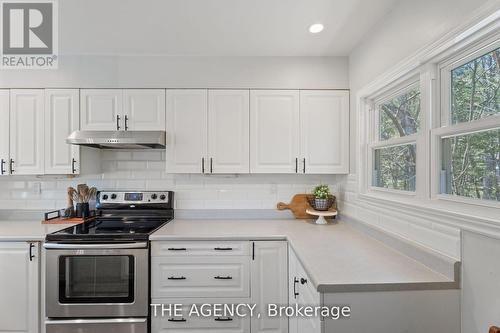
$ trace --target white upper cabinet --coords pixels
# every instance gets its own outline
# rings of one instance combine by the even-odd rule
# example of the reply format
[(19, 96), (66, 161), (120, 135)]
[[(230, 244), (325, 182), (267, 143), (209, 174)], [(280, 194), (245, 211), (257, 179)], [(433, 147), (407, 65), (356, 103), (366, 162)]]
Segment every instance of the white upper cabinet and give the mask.
[(123, 114), (123, 91), (120, 89), (81, 89), (81, 113), (80, 117), (82, 130), (107, 130), (111, 131), (116, 130), (123, 130), (125, 127), (125, 120)]
[(0, 242), (0, 278), (0, 333), (34, 333), (39, 332), (40, 307), (39, 280), (39, 247), (38, 243), (13, 242)]
[(80, 162), (80, 146), (67, 144), (66, 139), (70, 133), (79, 129), (79, 89), (47, 89), (45, 95), (45, 174), (78, 174)]
[(250, 92), (250, 173), (295, 173), (298, 167), (299, 149), (299, 90), (254, 90)]
[(10, 122), (9, 117), (10, 107), (9, 94), (9, 90), (0, 90), (0, 176), (10, 174), (9, 169), (10, 154), (9, 150), (10, 140)]
[(10, 141), (11, 171), (13, 175), (44, 174), (44, 91), (41, 89), (15, 89), (10, 91)]
[(166, 95), (166, 117), (167, 145), (166, 152), (167, 172), (174, 173), (201, 173), (207, 171), (207, 112), (207, 89), (180, 89), (178, 90), (167, 90)]
[(123, 104), (124, 110), (124, 130), (148, 131), (151, 130), (165, 130), (165, 89), (127, 89), (123, 91), (124, 100)]
[(299, 165), (299, 172), (311, 174), (325, 174), (348, 173), (349, 165), (349, 91), (308, 90), (310, 91), (300, 91), (300, 127), (301, 149)]
[(208, 94), (208, 170), (205, 172), (216, 173), (249, 173), (249, 90), (209, 90)]

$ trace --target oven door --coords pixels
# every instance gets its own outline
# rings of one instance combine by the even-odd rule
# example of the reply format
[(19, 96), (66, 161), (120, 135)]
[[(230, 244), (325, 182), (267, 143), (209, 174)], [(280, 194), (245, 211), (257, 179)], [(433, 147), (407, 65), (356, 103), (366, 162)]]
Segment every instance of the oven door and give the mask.
[(148, 315), (149, 260), (147, 243), (105, 244), (75, 244), (45, 243), (46, 253), (46, 313), (48, 318), (65, 318), (72, 317), (76, 318), (95, 317), (142, 317)]

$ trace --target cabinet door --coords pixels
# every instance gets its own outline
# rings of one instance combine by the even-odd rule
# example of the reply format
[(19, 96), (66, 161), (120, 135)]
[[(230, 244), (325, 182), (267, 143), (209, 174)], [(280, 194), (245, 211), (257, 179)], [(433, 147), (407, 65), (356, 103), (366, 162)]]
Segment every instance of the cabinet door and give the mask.
[(78, 89), (49, 89), (45, 91), (45, 149), (46, 153), (45, 160), (45, 174), (79, 174), (80, 155), (79, 157), (80, 150), (79, 146), (67, 144), (66, 139), (70, 133), (79, 129), (79, 93)]
[(208, 172), (207, 165), (207, 90), (203, 89), (186, 89), (182, 90), (167, 90), (167, 115), (166, 119), (167, 137), (166, 159), (167, 163), (167, 172), (174, 173), (197, 173)]
[(299, 154), (299, 92), (291, 90), (254, 90), (250, 94), (250, 173), (296, 173), (297, 161)]
[(208, 146), (209, 172), (214, 173), (249, 173), (249, 90), (209, 90), (208, 101)]
[(33, 247), (31, 253), (36, 256), (30, 259), (30, 243), (20, 242), (0, 242), (0, 278), (0, 332), (5, 333), (10, 333), (14, 332), (19, 333), (24, 332), (35, 333), (39, 331), (39, 262), (38, 255), (39, 247), (38, 243), (32, 243)]
[(300, 91), (300, 121), (301, 143), (301, 158), (299, 172), (311, 174), (323, 174), (348, 173), (349, 165), (349, 91), (338, 91), (319, 90), (315, 91)]
[(165, 89), (127, 89), (123, 91), (124, 97), (124, 120), (125, 130), (145, 131), (152, 130), (165, 130)]
[(9, 114), (10, 110), (9, 90), (0, 90), (0, 165), (0, 176), (5, 175), (9, 175), (9, 165), (10, 152), (9, 154), (10, 128)]
[(118, 89), (81, 89), (81, 121), (80, 128), (83, 130), (109, 130), (111, 131), (124, 129), (124, 121), (122, 113), (122, 105), (123, 101), (122, 90)]
[(15, 175), (44, 174), (44, 91), (40, 89), (33, 90), (27, 89), (19, 89), (17, 90), (11, 90), (10, 129), (10, 153), (12, 161), (12, 173)]
[(261, 332), (272, 333), (284, 333), (288, 332), (288, 320), (287, 316), (267, 317), (267, 308), (268, 304), (277, 304), (279, 305), (288, 304), (288, 286), (287, 279), (288, 275), (287, 266), (287, 243), (283, 241), (256, 241), (254, 244), (254, 252), (253, 259), (251, 263), (251, 282), (252, 298), (251, 303), (256, 304), (256, 312), (261, 314), (260, 319), (256, 316), (252, 317), (251, 325), (253, 333)]

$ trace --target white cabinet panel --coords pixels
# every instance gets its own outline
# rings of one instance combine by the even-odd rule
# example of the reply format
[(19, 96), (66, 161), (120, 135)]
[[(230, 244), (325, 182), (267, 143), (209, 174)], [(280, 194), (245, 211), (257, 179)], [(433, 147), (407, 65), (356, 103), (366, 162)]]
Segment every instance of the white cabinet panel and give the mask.
[(247, 241), (228, 241), (224, 240), (220, 241), (198, 241), (156, 241), (151, 243), (151, 255), (154, 256), (246, 256), (250, 255), (250, 243)]
[(208, 147), (209, 169), (210, 173), (249, 173), (249, 90), (209, 90), (208, 101), (209, 101), (208, 114)]
[(79, 174), (80, 155), (79, 157), (80, 150), (79, 146), (66, 144), (66, 137), (72, 132), (79, 129), (79, 91), (76, 89), (47, 89), (45, 93), (45, 174)]
[(251, 265), (251, 277), (252, 303), (257, 304), (256, 311), (261, 313), (261, 317), (252, 317), (251, 328), (254, 333), (260, 332), (273, 333), (284, 333), (288, 332), (288, 319), (286, 316), (280, 317), (267, 317), (267, 304), (288, 304), (288, 287), (287, 278), (288, 274), (287, 267), (287, 243), (284, 241), (256, 241), (254, 244), (254, 256)]
[(9, 94), (9, 90), (0, 90), (0, 165), (0, 175), (9, 175), (9, 164), (10, 154), (9, 150), (10, 134), (10, 122), (9, 117), (10, 107)]
[(122, 115), (123, 93), (121, 89), (81, 89), (81, 130), (124, 130), (124, 120)]
[(301, 157), (299, 172), (314, 174), (348, 173), (349, 149), (349, 91), (310, 90), (312, 91), (300, 91), (300, 107)]
[(0, 285), (0, 333), (20, 333), (24, 332), (34, 333), (39, 332), (39, 264), (38, 254), (39, 248), (38, 243), (33, 243), (32, 254), (36, 256), (30, 259), (30, 243), (22, 242), (0, 242)]
[(297, 161), (299, 155), (299, 91), (291, 90), (255, 90), (250, 92), (250, 169), (251, 173), (296, 173)]
[(165, 89), (127, 89), (123, 91), (124, 99), (124, 129), (127, 130), (145, 131), (152, 130), (165, 130)]
[(152, 310), (151, 323), (151, 332), (154, 333), (244, 333), (250, 333), (250, 319), (248, 310), (246, 311), (247, 317), (239, 317), (235, 313), (220, 317), (212, 316), (207, 317), (194, 315), (189, 316), (192, 307), (196, 306), (198, 310), (205, 304), (232, 304), (236, 305), (249, 303), (247, 299), (208, 298), (198, 299), (193, 299), (187, 302), (185, 298), (153, 299), (152, 304), (183, 304), (181, 317), (166, 313), (162, 315), (159, 307), (156, 315)]
[(218, 297), (222, 295), (226, 297), (250, 297), (249, 266), (250, 259), (248, 256), (202, 257), (191, 256), (193, 257), (178, 256), (180, 257), (152, 257), (152, 296), (155, 298), (160, 298), (183, 297), (187, 298), (200, 297)]
[(44, 91), (40, 89), (17, 89), (11, 90), (10, 131), (10, 153), (12, 162), (13, 175), (32, 174), (44, 174)]
[[(292, 249), (290, 247), (289, 252), (289, 273), (288, 277), (289, 285), (289, 304), (292, 306), (321, 306), (321, 300), (320, 295), (311, 283), (310, 279)], [(289, 320), (290, 329), (289, 333), (322, 333), (322, 322), (320, 317), (291, 317)]]
[(186, 89), (184, 90), (167, 90), (166, 96), (167, 104), (166, 120), (167, 136), (167, 146), (166, 150), (167, 172), (174, 173), (200, 173), (208, 171), (206, 158), (207, 154), (207, 89)]

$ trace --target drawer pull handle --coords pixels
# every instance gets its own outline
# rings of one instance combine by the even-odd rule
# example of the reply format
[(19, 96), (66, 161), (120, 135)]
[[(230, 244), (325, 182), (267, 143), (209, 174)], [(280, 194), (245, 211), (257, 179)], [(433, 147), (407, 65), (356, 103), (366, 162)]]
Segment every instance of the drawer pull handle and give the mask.
[(228, 247), (224, 248), (220, 247), (215, 247), (214, 250), (219, 251), (230, 251), (234, 249), (230, 247)]
[(214, 279), (225, 280), (229, 280), (234, 279), (230, 276), (215, 276)]
[(171, 322), (185, 322), (188, 321), (184, 318), (177, 319), (175, 318), (169, 318), (168, 321)]
[(184, 248), (168, 248), (169, 251), (185, 251), (188, 249)]
[(169, 279), (167, 280), (186, 280), (186, 277), (182, 276), (180, 277), (176, 277), (172, 276), (167, 278)]
[(214, 321), (221, 321), (226, 322), (234, 320), (230, 317), (224, 318), (218, 317), (214, 319), (216, 320)]

